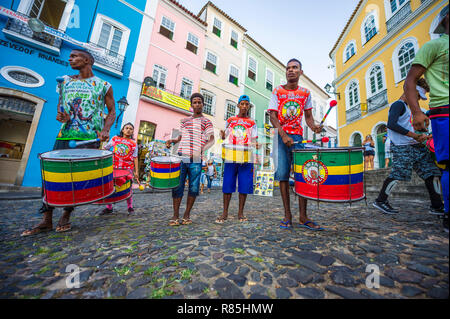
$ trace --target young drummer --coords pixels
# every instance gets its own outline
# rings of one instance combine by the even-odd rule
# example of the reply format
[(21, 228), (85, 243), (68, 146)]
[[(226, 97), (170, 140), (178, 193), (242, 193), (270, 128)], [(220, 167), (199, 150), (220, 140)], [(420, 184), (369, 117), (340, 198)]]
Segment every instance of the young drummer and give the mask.
[[(248, 221), (243, 212), (247, 195), (253, 193), (253, 173), (254, 165), (251, 161), (247, 163), (225, 163), (224, 168), (223, 191), (223, 197), (224, 209), (221, 217), (216, 219), (216, 223), (222, 224), (228, 217), (228, 211), (229, 205), (232, 195), (236, 190), (236, 179), (238, 182), (239, 204), (238, 218), (240, 222)], [(231, 117), (226, 121), (226, 130), (220, 132), (222, 140), (228, 139), (228, 143), (232, 145), (238, 145), (250, 147), (255, 146), (258, 137), (256, 122), (248, 116), (249, 109), (251, 108), (250, 103), (250, 98), (246, 95), (242, 95), (239, 99), (238, 103), (239, 113), (237, 116)]]
[[(132, 123), (126, 123), (123, 127), (119, 135), (114, 137), (105, 145), (104, 149), (108, 150), (113, 148), (114, 157), (113, 168), (116, 169), (127, 170), (139, 183), (138, 172), (138, 150), (137, 145), (133, 138), (134, 131), (134, 127)], [(132, 196), (127, 199), (128, 214), (134, 213), (133, 204), (132, 206), (133, 201)], [(99, 214), (102, 215), (111, 214), (113, 211), (113, 207), (111, 203)]]
[[(435, 166), (431, 155), (426, 148), (423, 142), (430, 138), (427, 134), (415, 134), (412, 124), (412, 114), (407, 104), (405, 94), (403, 94), (400, 99), (392, 104), (389, 111), (388, 120), (388, 136), (391, 141), (391, 150), (393, 158), (392, 169), (390, 175), (384, 182), (378, 197), (373, 204), (374, 207), (387, 214), (395, 214), (399, 212), (390, 205), (388, 201), (388, 197), (392, 190), (399, 181), (407, 181), (411, 179), (412, 170), (414, 169), (417, 173), (425, 182), (426, 187), (429, 193), (431, 203), (430, 214), (443, 215), (443, 205), (439, 191), (435, 189), (435, 185), (439, 185), (439, 176), (441, 175), (439, 169)], [(427, 100), (426, 93), (430, 89), (423, 78), (418, 81), (416, 99)]]

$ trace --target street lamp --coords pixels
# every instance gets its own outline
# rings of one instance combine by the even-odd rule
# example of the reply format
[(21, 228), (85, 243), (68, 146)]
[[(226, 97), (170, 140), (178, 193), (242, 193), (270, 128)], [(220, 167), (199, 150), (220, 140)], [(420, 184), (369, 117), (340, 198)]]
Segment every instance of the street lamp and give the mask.
[(116, 123), (115, 128), (117, 128), (118, 122), (120, 117), (126, 109), (129, 104), (126, 98), (124, 96), (116, 103), (118, 103), (118, 107), (120, 112), (116, 119)]
[[(334, 87), (327, 83), (324, 88), (327, 93), (337, 95), (338, 99), (340, 99), (340, 93), (336, 92), (336, 89), (335, 91)], [(332, 91), (331, 89), (333, 88), (334, 90)]]

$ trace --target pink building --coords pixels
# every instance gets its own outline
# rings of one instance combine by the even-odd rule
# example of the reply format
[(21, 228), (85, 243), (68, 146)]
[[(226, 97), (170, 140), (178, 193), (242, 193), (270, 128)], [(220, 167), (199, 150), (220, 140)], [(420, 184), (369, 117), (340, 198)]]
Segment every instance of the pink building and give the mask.
[[(174, 0), (160, 0), (157, 8), (153, 27), (145, 70), (145, 77), (135, 121), (135, 132), (138, 143), (144, 145), (153, 140), (166, 140), (170, 138), (174, 129), (178, 129), (181, 118), (191, 115), (189, 96), (198, 91), (203, 62), (205, 37), (207, 24)], [(139, 158), (143, 161), (144, 152)]]

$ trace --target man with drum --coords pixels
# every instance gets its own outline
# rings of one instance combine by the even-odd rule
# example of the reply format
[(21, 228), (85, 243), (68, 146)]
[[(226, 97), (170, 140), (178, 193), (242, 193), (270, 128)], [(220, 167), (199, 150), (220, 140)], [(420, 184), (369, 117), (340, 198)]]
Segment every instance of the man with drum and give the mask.
[[(449, 5), (446, 5), (439, 13), (439, 22), (433, 33), (442, 35), (441, 36), (424, 44), (416, 54), (404, 83), (405, 96), (413, 117), (413, 125), (415, 130), (420, 131), (426, 131), (430, 120), (432, 128), (436, 159), (439, 164), (445, 165), (441, 180), (443, 200), (444, 198), (445, 214), (443, 220), (444, 229), (448, 234), (448, 216), (450, 207), (449, 198), (449, 192), (450, 188), (449, 181), (450, 171), (449, 144), (449, 18)], [(418, 80), (424, 75), (430, 87), (430, 104), (429, 102), (430, 113), (429, 117), (422, 113), (420, 106), (416, 98), (417, 94), (416, 87)]]
[[(115, 104), (111, 84), (94, 75), (92, 68), (94, 62), (94, 58), (89, 52), (82, 49), (74, 49), (69, 56), (69, 63), (72, 69), (80, 71), (77, 75), (65, 76), (59, 85), (60, 96), (57, 108), (57, 120), (62, 123), (61, 128), (58, 134), (54, 145), (53, 150), (69, 149), (69, 144), (72, 140), (79, 141), (93, 141), (92, 143), (82, 144), (76, 148), (98, 149), (100, 145), (99, 141), (105, 141), (109, 139), (109, 131), (115, 120)], [(37, 225), (23, 232), (22, 237), (53, 230), (52, 219), (54, 208), (44, 203), (40, 210), (43, 215), (43, 220)], [(56, 232), (64, 232), (71, 230), (70, 217), (71, 213), (75, 207), (65, 207), (61, 217), (56, 228)], [(105, 121), (103, 118), (103, 113), (106, 104), (108, 112)]]
[[(292, 217), (290, 205), (289, 186), (289, 180), (294, 150), (304, 148), (302, 143), (303, 137), (302, 118), (305, 113), (306, 124), (316, 133), (320, 133), (322, 129), (321, 125), (316, 125), (312, 113), (312, 108), (311, 95), (310, 91), (298, 85), (299, 79), (303, 73), (301, 63), (296, 59), (291, 59), (288, 63), (286, 69), (286, 74), (287, 84), (276, 87), (273, 92), (268, 108), (271, 122), (277, 133), (274, 139), (274, 160), (276, 168), (275, 177), (280, 183), (280, 190), (285, 211), (285, 216), (280, 225), (280, 228), (287, 229), (292, 228)], [(323, 230), (323, 228), (308, 219), (306, 210), (307, 208), (307, 201), (304, 197), (299, 197), (299, 219), (300, 227), (304, 227), (313, 230)]]
[(190, 99), (193, 112), (193, 116), (181, 120), (180, 131), (181, 132), (178, 138), (169, 140), (165, 143), (168, 149), (173, 143), (180, 143), (178, 150), (178, 154), (182, 159), (179, 186), (173, 189), (172, 192), (174, 215), (169, 222), (169, 226), (176, 226), (180, 225), (179, 216), (179, 209), (183, 197), (186, 178), (189, 178), (189, 186), (188, 197), (186, 207), (181, 223), (183, 225), (191, 224), (190, 213), (197, 196), (199, 195), (200, 181), (202, 167), (203, 153), (207, 150), (214, 144), (214, 136), (213, 123), (203, 115), (204, 98), (202, 94), (198, 93), (194, 93)]

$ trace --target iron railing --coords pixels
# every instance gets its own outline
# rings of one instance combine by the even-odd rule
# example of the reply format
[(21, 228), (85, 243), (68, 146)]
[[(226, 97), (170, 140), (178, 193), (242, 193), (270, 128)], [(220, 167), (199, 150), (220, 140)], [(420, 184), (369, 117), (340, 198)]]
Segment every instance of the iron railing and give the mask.
[[(36, 32), (32, 31), (28, 24), (21, 21), (13, 18), (9, 18), (6, 24), (5, 29), (16, 33), (31, 39), (42, 43), (59, 49), (61, 47), (62, 41), (61, 39), (46, 33), (42, 32)], [(22, 14), (21, 14), (23, 17), (28, 17)]]
[(122, 72), (125, 60), (125, 56), (121, 55), (114, 51), (101, 47), (94, 43), (90, 43), (90, 45), (95, 47), (99, 50), (95, 50), (87, 49), (93, 56), (97, 64), (105, 66), (119, 72)]
[(346, 111), (346, 119), (347, 123), (355, 120), (361, 117), (361, 106), (362, 105), (358, 104), (357, 105)]
[(374, 111), (388, 104), (387, 88), (386, 90), (382, 91), (367, 99), (368, 109), (369, 113), (370, 112)]
[(408, 15), (412, 13), (411, 8), (410, 2), (408, 2), (386, 22), (387, 31), (388, 33), (394, 28), (407, 18)]

